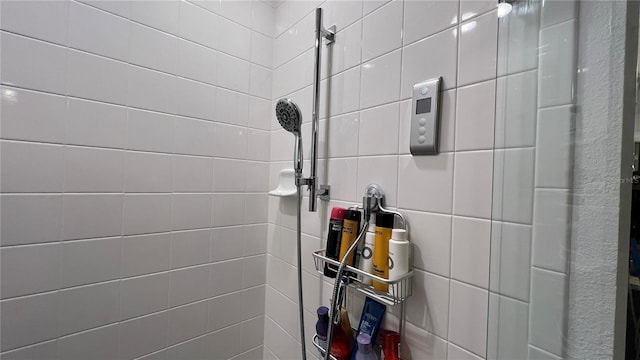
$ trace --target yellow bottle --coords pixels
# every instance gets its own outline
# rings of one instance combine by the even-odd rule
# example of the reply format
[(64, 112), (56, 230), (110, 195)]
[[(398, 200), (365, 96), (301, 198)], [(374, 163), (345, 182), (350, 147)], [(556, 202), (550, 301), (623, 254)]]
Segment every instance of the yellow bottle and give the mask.
[[(358, 235), (359, 228), (360, 224), (361, 215), (360, 211), (356, 210), (347, 210), (344, 218), (341, 237), (339, 256), (339, 261), (343, 260), (349, 248), (355, 241)], [(350, 255), (346, 264), (353, 266), (354, 251)]]
[[(394, 222), (394, 214), (379, 212), (376, 217), (375, 238), (373, 252), (373, 274), (384, 279), (388, 279), (389, 271), (388, 261), (389, 253), (389, 240), (391, 239)], [(383, 291), (388, 291), (388, 285), (374, 280), (373, 285), (376, 290)]]

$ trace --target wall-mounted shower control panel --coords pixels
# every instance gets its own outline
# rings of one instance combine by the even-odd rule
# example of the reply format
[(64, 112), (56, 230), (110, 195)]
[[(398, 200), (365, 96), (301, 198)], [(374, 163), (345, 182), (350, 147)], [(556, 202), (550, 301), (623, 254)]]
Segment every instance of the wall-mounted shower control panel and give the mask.
[(442, 78), (440, 77), (415, 84), (413, 88), (411, 125), (410, 134), (410, 152), (414, 155), (437, 155), (439, 151), (439, 136), (441, 104), (440, 97)]

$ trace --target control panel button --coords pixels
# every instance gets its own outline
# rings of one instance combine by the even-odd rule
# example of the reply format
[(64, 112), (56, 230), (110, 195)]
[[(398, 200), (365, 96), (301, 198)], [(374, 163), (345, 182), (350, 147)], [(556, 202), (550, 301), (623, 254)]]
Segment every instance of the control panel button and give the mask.
[(428, 91), (428, 88), (427, 87), (423, 87), (421, 90), (421, 94), (424, 95), (426, 95)]
[(422, 135), (418, 137), (418, 142), (422, 144), (422, 142), (423, 144), (426, 140), (425, 136)]
[(418, 124), (422, 127), (424, 127), (426, 124), (426, 120), (427, 122), (426, 118), (420, 118), (418, 122)]
[(418, 130), (418, 131), (420, 135), (424, 135), (426, 132), (426, 128), (424, 127), (420, 127)]

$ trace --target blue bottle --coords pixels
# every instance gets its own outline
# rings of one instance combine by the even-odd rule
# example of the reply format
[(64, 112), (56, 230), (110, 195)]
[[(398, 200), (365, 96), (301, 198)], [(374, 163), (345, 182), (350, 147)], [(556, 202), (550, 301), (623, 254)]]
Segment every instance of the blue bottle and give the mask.
[(318, 320), (316, 324), (316, 332), (318, 339), (319, 344), (323, 349), (327, 350), (327, 341), (329, 320), (329, 316), (328, 314), (329, 310), (326, 306), (322, 306), (317, 309)]

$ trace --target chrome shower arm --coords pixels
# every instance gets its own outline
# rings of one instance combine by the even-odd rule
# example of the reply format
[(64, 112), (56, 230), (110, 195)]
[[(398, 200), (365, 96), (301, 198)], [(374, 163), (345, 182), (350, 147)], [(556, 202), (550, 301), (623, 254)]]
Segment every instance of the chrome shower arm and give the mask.
[(314, 76), (312, 100), (313, 104), (312, 112), (311, 133), (311, 167), (308, 182), (310, 192), (309, 197), (309, 211), (314, 212), (317, 210), (317, 192), (318, 188), (317, 179), (317, 169), (318, 147), (317, 142), (319, 127), (319, 112), (320, 102), (319, 98), (320, 86), (320, 74), (322, 42), (323, 38), (327, 40), (326, 44), (329, 45), (335, 41), (335, 25), (328, 30), (323, 27), (323, 10), (317, 7), (316, 12), (315, 45), (315, 59)]

